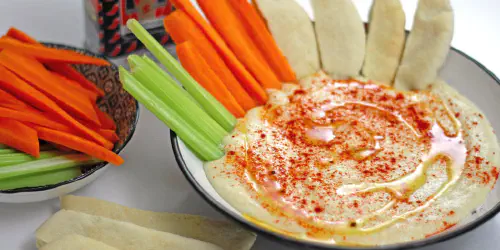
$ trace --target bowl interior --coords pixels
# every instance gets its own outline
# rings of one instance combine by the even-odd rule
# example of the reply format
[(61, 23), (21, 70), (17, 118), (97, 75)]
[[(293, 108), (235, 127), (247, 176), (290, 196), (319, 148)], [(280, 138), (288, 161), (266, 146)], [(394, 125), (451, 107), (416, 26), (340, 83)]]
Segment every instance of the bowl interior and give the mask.
[[(455, 49), (452, 49), (446, 62), (440, 74), (441, 78), (445, 80), (462, 94), (471, 100), (484, 112), (496, 131), (500, 131), (500, 112), (497, 111), (500, 106), (500, 80), (482, 65), (462, 52)], [(235, 209), (224, 200), (215, 190), (211, 185), (205, 174), (203, 167), (203, 162), (198, 159), (172, 131), (171, 137), (173, 148), (179, 165), (186, 177), (200, 194), (212, 205), (219, 211), (249, 228), (262, 234), (300, 245), (305, 246), (329, 249), (346, 249), (342, 247), (308, 242), (295, 239), (269, 231), (248, 221)], [(500, 189), (497, 179), (497, 184), (490, 193), (485, 203), (471, 212), (470, 216), (455, 226), (446, 231), (422, 240), (378, 247), (376, 249), (395, 249), (417, 247), (443, 241), (457, 236), (473, 229), (491, 218), (499, 212), (500, 208)]]
[[(114, 153), (119, 153), (126, 145), (133, 136), (139, 116), (139, 106), (137, 101), (128, 93), (124, 90), (119, 79), (119, 75), (117, 66), (111, 63), (111, 66), (81, 65), (74, 65), (75, 69), (88, 79), (96, 84), (100, 88), (104, 90), (105, 95), (98, 100), (97, 104), (100, 109), (106, 113), (115, 121), (117, 128), (117, 133), (119, 140), (115, 145), (113, 149)], [(78, 177), (68, 181), (52, 185), (38, 187), (24, 188), (0, 191), (0, 193), (13, 193), (28, 192), (43, 191), (56, 188), (60, 186), (84, 179), (108, 164), (106, 163), (99, 163), (82, 168), (82, 174)], [(84, 54), (96, 57), (102, 57), (87, 50), (58, 44), (44, 43), (47, 47), (51, 47), (72, 50)]]

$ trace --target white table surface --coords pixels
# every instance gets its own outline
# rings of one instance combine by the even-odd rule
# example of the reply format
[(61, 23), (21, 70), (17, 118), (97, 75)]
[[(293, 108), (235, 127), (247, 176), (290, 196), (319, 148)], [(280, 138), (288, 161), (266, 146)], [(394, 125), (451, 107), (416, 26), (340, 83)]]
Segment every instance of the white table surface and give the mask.
[[(143, 108), (137, 130), (132, 140), (121, 154), (127, 162), (122, 166), (110, 169), (98, 180), (74, 194), (95, 197), (142, 209), (189, 213), (223, 218), (197, 194), (184, 177), (176, 164), (171, 148), (168, 129), (149, 112)], [(24, 30), (40, 40), (62, 43), (82, 47), (84, 39), (82, 0), (0, 0), (0, 33), (4, 33), (12, 25)], [(497, 61), (500, 54), (500, 35), (497, 28), (500, 23), (498, 12), (500, 8), (500, 0), (452, 0), (456, 14), (456, 28), (453, 46), (471, 55), (495, 73), (500, 76), (500, 65)], [(11, 250), (21, 249), (26, 250), (35, 249), (34, 232), (38, 226), (57, 210), (58, 200), (52, 200), (44, 202), (29, 204), (0, 204), (0, 249)], [(497, 239), (500, 234), (500, 216), (498, 216), (472, 232), (450, 241), (418, 250), (456, 249), (461, 250), (471, 249), (494, 250), (500, 249)], [(253, 249), (257, 250), (270, 249), (283, 250), (287, 248), (266, 239), (259, 237)], [(402, 0), (407, 14), (407, 28), (411, 28), (412, 18), (416, 5), (416, 0)], [(371, 0), (354, 0), (360, 10), (361, 15), (366, 19)], [(298, 0), (306, 5), (309, 0)]]

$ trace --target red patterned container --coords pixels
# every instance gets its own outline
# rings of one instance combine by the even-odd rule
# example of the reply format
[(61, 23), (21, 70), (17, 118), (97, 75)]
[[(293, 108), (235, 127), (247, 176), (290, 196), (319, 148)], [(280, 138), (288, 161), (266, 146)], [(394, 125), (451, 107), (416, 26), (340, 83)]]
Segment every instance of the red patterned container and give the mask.
[(131, 53), (144, 47), (135, 37), (126, 26), (127, 20), (131, 18), (137, 19), (161, 44), (166, 44), (172, 41), (164, 30), (162, 21), (165, 16), (172, 12), (173, 8), (169, 0), (84, 0), (85, 11), (86, 47), (90, 50), (109, 57), (116, 57)]

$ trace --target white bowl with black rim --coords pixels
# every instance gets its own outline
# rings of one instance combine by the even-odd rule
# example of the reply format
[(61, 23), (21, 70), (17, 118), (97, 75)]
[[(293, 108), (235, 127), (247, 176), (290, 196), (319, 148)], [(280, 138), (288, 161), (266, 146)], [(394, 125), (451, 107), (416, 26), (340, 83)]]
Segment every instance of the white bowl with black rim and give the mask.
[[(218, 211), (252, 231), (280, 242), (298, 247), (305, 247), (309, 249), (406, 249), (426, 246), (454, 238), (472, 230), (489, 220), (500, 212), (500, 188), (497, 180), (495, 187), (490, 193), (484, 204), (472, 211), (468, 218), (451, 228), (445, 231), (424, 239), (389, 245), (369, 247), (347, 247), (298, 239), (269, 230), (248, 220), (244, 216), (221, 197), (211, 185), (204, 171), (203, 164), (175, 134), (171, 131), (171, 143), (178, 164), (187, 179), (201, 196)], [(479, 62), (459, 50), (452, 48), (445, 64), (440, 73), (440, 77), (466, 97), (472, 101), (484, 112), (496, 131), (500, 131), (500, 113), (498, 109), (500, 105), (500, 80), (490, 71)]]
[[(118, 67), (110, 62), (111, 66), (79, 65), (74, 65), (77, 70), (99, 87), (104, 90), (105, 95), (97, 101), (98, 107), (112, 117), (116, 124), (119, 141), (114, 145), (113, 152), (120, 153), (132, 138), (139, 118), (139, 104), (135, 99), (122, 88), (118, 73)], [(22, 203), (43, 201), (61, 196), (75, 191), (85, 186), (93, 181), (103, 174), (108, 167), (108, 163), (103, 162), (97, 164), (81, 167), (82, 173), (77, 177), (73, 179), (59, 183), (44, 186), (20, 188), (11, 190), (0, 190), (0, 202), (5, 203)], [(106, 59), (87, 50), (59, 44), (44, 43), (45, 46), (72, 50), (83, 54)]]

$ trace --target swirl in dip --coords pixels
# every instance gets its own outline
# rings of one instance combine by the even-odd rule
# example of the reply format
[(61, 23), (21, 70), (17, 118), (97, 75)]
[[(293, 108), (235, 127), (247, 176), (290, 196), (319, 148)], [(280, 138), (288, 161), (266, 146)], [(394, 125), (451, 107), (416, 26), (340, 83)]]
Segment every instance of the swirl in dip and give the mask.
[(204, 164), (206, 173), (215, 189), (225, 200), (250, 219), (270, 229), (295, 237), (338, 244), (375, 245), (387, 244), (424, 238), (450, 228), (465, 218), (484, 200), (498, 178), (498, 144), (491, 127), (480, 111), (469, 101), (443, 82), (436, 82), (428, 91), (404, 92), (373, 83), (354, 80), (333, 80), (321, 72), (302, 80), (299, 84), (285, 84), (282, 90), (272, 90), (267, 105), (252, 109), (224, 141), (226, 155), (222, 159)]

